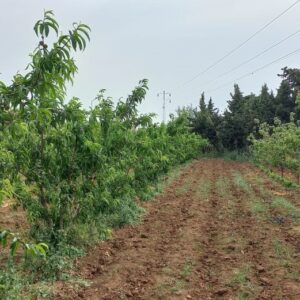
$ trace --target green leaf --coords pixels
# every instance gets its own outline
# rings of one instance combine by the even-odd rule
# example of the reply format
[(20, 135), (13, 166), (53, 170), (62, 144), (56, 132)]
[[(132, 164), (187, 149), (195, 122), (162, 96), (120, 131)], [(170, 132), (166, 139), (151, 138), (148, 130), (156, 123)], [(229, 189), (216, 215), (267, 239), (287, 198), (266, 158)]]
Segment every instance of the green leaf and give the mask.
[(6, 248), (7, 243), (8, 235), (9, 237), (10, 233), (8, 230), (4, 230), (0, 232), (0, 242), (4, 248), (5, 246)]
[(49, 23), (47, 22), (46, 24), (53, 29), (56, 33), (58, 36), (58, 27), (53, 24), (54, 23)]
[(42, 22), (39, 26), (39, 31), (42, 36), (44, 32), (44, 25)]
[(34, 245), (35, 251), (35, 253), (40, 254), (38, 255), (46, 256), (46, 251), (48, 250), (48, 246), (47, 245), (43, 243), (39, 243), (39, 244)]
[(74, 36), (74, 38), (79, 47), (80, 51), (81, 50), (83, 49), (83, 45), (81, 40), (78, 34), (76, 33)]
[(37, 36), (39, 36), (39, 28), (41, 21), (40, 19), (37, 23), (36, 21), (36, 24), (34, 26), (34, 30)]
[(80, 26), (76, 29), (81, 32), (86, 36), (89, 41), (90, 41), (90, 37), (86, 29), (82, 28), (82, 25), (78, 25)]
[(10, 248), (10, 252), (11, 256), (15, 256), (14, 255), (20, 242), (18, 238), (16, 237), (14, 237), (11, 243)]
[(86, 47), (86, 42), (84, 38), (80, 35), (78, 33), (78, 38), (81, 42), (83, 51)]
[(69, 31), (69, 35), (73, 49), (76, 51), (77, 45), (77, 44), (72, 31)]
[(49, 28), (48, 23), (44, 23), (45, 37), (48, 37), (49, 33)]

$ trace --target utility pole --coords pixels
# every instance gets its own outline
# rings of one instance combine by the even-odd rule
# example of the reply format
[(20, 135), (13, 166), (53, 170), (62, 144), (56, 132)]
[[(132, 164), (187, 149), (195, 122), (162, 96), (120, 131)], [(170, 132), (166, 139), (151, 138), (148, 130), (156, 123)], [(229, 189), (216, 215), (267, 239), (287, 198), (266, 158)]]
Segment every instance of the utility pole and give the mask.
[[(163, 107), (162, 105), (163, 111), (163, 123), (165, 123), (166, 119), (166, 96), (167, 96), (171, 97), (171, 93), (167, 92), (165, 90), (162, 92), (157, 94), (157, 97), (160, 97), (161, 94), (163, 97)], [(171, 103), (171, 99), (169, 99), (169, 103)]]

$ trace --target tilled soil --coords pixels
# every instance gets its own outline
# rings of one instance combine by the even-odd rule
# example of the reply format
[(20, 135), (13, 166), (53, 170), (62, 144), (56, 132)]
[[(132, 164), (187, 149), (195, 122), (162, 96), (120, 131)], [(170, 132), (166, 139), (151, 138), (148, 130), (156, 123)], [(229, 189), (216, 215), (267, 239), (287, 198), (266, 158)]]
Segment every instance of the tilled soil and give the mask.
[(78, 261), (75, 274), (87, 283), (85, 287), (65, 282), (56, 284), (55, 299), (104, 299), (108, 300), (129, 299), (276, 299), (300, 299), (300, 228), (298, 224), (300, 217), (285, 206), (274, 205), (274, 198), (283, 198), (300, 211), (299, 192), (284, 189), (250, 164), (226, 161), (219, 159), (203, 159), (193, 163), (187, 168), (155, 199), (143, 205), (147, 212), (142, 223), (134, 227), (128, 226), (116, 231), (112, 240), (101, 243), (90, 250), (89, 254)]

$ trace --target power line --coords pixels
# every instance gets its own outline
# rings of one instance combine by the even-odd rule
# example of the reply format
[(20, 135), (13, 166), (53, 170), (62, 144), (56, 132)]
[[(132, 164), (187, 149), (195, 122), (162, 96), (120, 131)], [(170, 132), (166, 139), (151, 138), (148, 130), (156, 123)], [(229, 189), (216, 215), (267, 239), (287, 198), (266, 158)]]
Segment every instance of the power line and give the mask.
[(245, 78), (251, 76), (260, 71), (280, 61), (298, 53), (299, 51), (300, 53), (300, 48), (299, 48), (269, 63), (253, 71), (243, 75), (236, 79), (232, 81), (225, 83), (222, 85), (214, 89), (209, 90), (206, 92), (212, 92), (220, 89), (221, 88)]
[(283, 43), (289, 39), (300, 33), (300, 29), (298, 30), (292, 34), (291, 34), (285, 38), (274, 44), (261, 52), (257, 54), (251, 58), (245, 61), (233, 68), (219, 75), (215, 78), (216, 79), (205, 84), (207, 84), (207, 85), (212, 83), (216, 81), (216, 80), (229, 74), (236, 70), (252, 61), (266, 53)]
[(197, 78), (216, 66), (228, 57), (230, 56), (242, 47), (256, 36), (267, 28), (273, 23), (285, 14), (300, 2), (300, 0), (298, 0), (295, 2), (282, 12), (266, 24), (261, 28), (255, 32), (248, 38), (240, 44), (234, 48), (215, 62), (209, 66), (201, 72), (197, 74), (189, 80), (182, 84), (182, 86), (184, 86), (193, 81)]

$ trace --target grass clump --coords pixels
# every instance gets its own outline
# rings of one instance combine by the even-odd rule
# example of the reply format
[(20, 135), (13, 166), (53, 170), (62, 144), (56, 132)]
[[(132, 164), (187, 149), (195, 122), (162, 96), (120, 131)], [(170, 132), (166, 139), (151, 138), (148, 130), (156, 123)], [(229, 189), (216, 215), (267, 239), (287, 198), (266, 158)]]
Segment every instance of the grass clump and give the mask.
[(292, 260), (293, 256), (293, 252), (288, 246), (284, 245), (281, 241), (277, 240), (276, 239), (273, 243), (274, 250), (277, 257), (283, 260), (290, 261), (288, 260)]
[(271, 206), (274, 208), (278, 208), (283, 210), (287, 212), (290, 216), (298, 220), (300, 219), (300, 211), (290, 202), (286, 199), (282, 197), (276, 197), (272, 202)]
[(231, 284), (236, 285), (242, 285), (246, 284), (248, 280), (247, 276), (249, 272), (250, 268), (247, 266), (235, 271), (232, 277)]
[(179, 187), (177, 188), (175, 192), (176, 196), (180, 196), (185, 194), (189, 191), (191, 184), (190, 179), (186, 179), (183, 184)]
[(239, 290), (237, 299), (242, 300), (251, 299), (252, 293), (253, 295), (254, 288), (249, 279), (249, 274), (251, 270), (249, 266), (246, 265), (239, 269), (234, 271), (229, 286), (233, 287), (237, 287)]
[(216, 182), (216, 189), (218, 194), (223, 197), (227, 197), (228, 195), (228, 179), (223, 177), (219, 177)]
[(209, 196), (211, 189), (211, 182), (207, 180), (203, 181), (205, 182), (201, 182), (198, 188), (197, 192), (199, 196), (206, 198)]
[(185, 280), (190, 276), (193, 270), (194, 264), (194, 263), (191, 259), (187, 259), (184, 265), (183, 269), (180, 274), (181, 278), (183, 278)]
[(237, 187), (245, 192), (249, 194), (253, 191), (252, 190), (251, 188), (244, 178), (241, 173), (237, 172), (235, 172), (234, 177), (234, 182)]
[(251, 203), (251, 211), (255, 214), (262, 214), (266, 213), (267, 209), (265, 205), (261, 202), (257, 201), (253, 201), (255, 202)]

